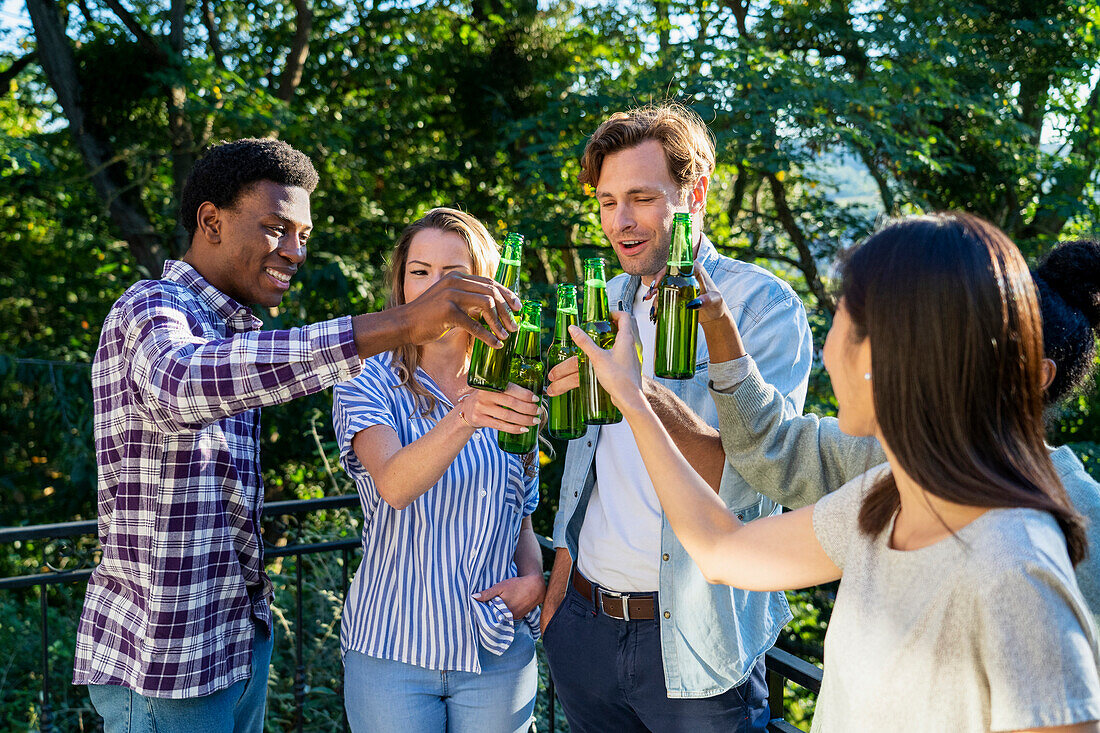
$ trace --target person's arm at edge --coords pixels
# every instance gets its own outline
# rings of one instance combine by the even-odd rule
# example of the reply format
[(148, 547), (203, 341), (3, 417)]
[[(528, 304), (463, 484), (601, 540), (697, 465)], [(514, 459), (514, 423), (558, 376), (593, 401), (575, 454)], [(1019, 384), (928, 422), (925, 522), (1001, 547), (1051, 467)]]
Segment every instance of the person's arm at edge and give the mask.
[[(488, 278), (451, 272), (411, 302), (375, 313), (360, 314), (352, 318), (355, 344), (360, 357), (364, 358), (408, 344), (422, 344), (436, 340), (453, 328), (460, 328), (494, 348), (500, 347), (509, 333), (519, 329), (511, 312), (520, 310), (520, 301), (512, 292)], [(481, 318), (489, 326), (491, 332), (480, 323)]]
[(705, 422), (669, 389), (652, 379), (643, 378), (643, 393), (658, 418), (665, 427), (677, 448), (683, 455), (691, 466), (717, 494), (719, 490), (726, 459), (719, 431)]
[(796, 508), (808, 505), (886, 459), (875, 439), (847, 436), (840, 431), (834, 418), (820, 419), (813, 414), (790, 416), (785, 396), (765, 380), (744, 345), (736, 322), (711, 279), (704, 269), (697, 266), (697, 275), (704, 286), (704, 294), (690, 304), (699, 309), (699, 319), (711, 356), (711, 393), (719, 414), (719, 435), (725, 459), (754, 490), (787, 507)]

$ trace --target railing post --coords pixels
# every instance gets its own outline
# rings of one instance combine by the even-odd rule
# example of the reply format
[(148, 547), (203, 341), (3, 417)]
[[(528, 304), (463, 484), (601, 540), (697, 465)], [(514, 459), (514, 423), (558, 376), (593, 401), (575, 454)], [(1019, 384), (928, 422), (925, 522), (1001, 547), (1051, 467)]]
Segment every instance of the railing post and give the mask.
[(296, 639), (296, 664), (294, 688), (296, 707), (297, 731), (302, 733), (304, 722), (304, 686), (303, 621), (302, 582), (302, 553), (295, 553), (296, 593), (296, 629), (295, 633)]
[(553, 679), (548, 670), (547, 675), (548, 712), (549, 718), (549, 733), (555, 733), (556, 729), (556, 699)]
[[(347, 595), (349, 590), (349, 568), (351, 560), (351, 552), (347, 549), (343, 549), (342, 554), (343, 598), (346, 606)], [(344, 733), (349, 733), (350, 729), (347, 714), (346, 706), (341, 702), (341, 707), (342, 729)], [(340, 701), (345, 700), (344, 676), (341, 675), (339, 687)]]
[(771, 718), (774, 719), (784, 719), (784, 700), (785, 678), (772, 669), (766, 670), (766, 681), (768, 689), (768, 700)]
[(40, 594), (42, 654), (42, 686), (40, 710), (40, 729), (42, 733), (50, 733), (52, 729), (52, 716), (50, 710), (49, 677), (48, 647), (47, 586), (41, 584), (39, 588)]

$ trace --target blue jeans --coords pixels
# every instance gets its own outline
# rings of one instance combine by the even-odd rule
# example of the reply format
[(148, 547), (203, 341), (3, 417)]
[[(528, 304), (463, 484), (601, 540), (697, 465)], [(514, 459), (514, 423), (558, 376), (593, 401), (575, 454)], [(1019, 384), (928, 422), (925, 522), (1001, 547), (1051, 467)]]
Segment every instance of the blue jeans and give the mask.
[(396, 661), (372, 657), (349, 649), (344, 656), (345, 678), (345, 705), (351, 730), (356, 733), (378, 733), (384, 731), (407, 733), (464, 733), (468, 731), (491, 733), (518, 733), (527, 731), (531, 723), (537, 688), (537, 670), (534, 641), (523, 621), (517, 623), (514, 641), (507, 651), (499, 657), (483, 649), (478, 650), (481, 673), (433, 670)]
[(758, 661), (746, 681), (721, 694), (704, 698), (669, 698), (666, 692), (658, 620), (623, 621), (594, 612), (591, 600), (583, 597), (570, 583), (565, 597), (545, 630), (543, 643), (556, 693), (568, 720), (572, 733), (646, 733), (650, 731), (662, 733), (747, 733), (765, 730), (769, 720), (763, 658)]
[(114, 685), (87, 685), (92, 704), (104, 721), (104, 733), (262, 733), (265, 713), (268, 675), (273, 645), (273, 634), (268, 634), (258, 626), (253, 644), (251, 676), (215, 693), (200, 697), (181, 699), (154, 698), (141, 695), (125, 687)]

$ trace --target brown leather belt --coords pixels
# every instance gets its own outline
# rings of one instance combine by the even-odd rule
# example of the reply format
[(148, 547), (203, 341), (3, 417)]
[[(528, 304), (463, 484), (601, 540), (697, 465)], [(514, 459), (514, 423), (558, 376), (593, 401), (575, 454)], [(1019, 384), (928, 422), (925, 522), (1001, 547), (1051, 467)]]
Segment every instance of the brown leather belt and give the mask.
[(655, 609), (654, 598), (652, 594), (634, 594), (618, 593), (606, 590), (592, 584), (578, 572), (574, 570), (572, 574), (572, 585), (583, 596), (591, 601), (595, 610), (615, 619), (624, 620), (651, 620), (655, 618)]

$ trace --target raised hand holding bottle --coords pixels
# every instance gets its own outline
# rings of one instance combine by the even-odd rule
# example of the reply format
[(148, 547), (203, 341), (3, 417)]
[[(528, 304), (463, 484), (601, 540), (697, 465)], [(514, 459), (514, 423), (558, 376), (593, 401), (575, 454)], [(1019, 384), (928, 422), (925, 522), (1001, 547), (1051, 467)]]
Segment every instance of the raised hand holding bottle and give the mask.
[(686, 307), (688, 302), (692, 301), (700, 295), (699, 285), (693, 271), (692, 227), (689, 213), (675, 213), (667, 273), (661, 284), (658, 297), (654, 373), (657, 377), (675, 379), (688, 379), (694, 376), (695, 370), (698, 327), (698, 311)]

